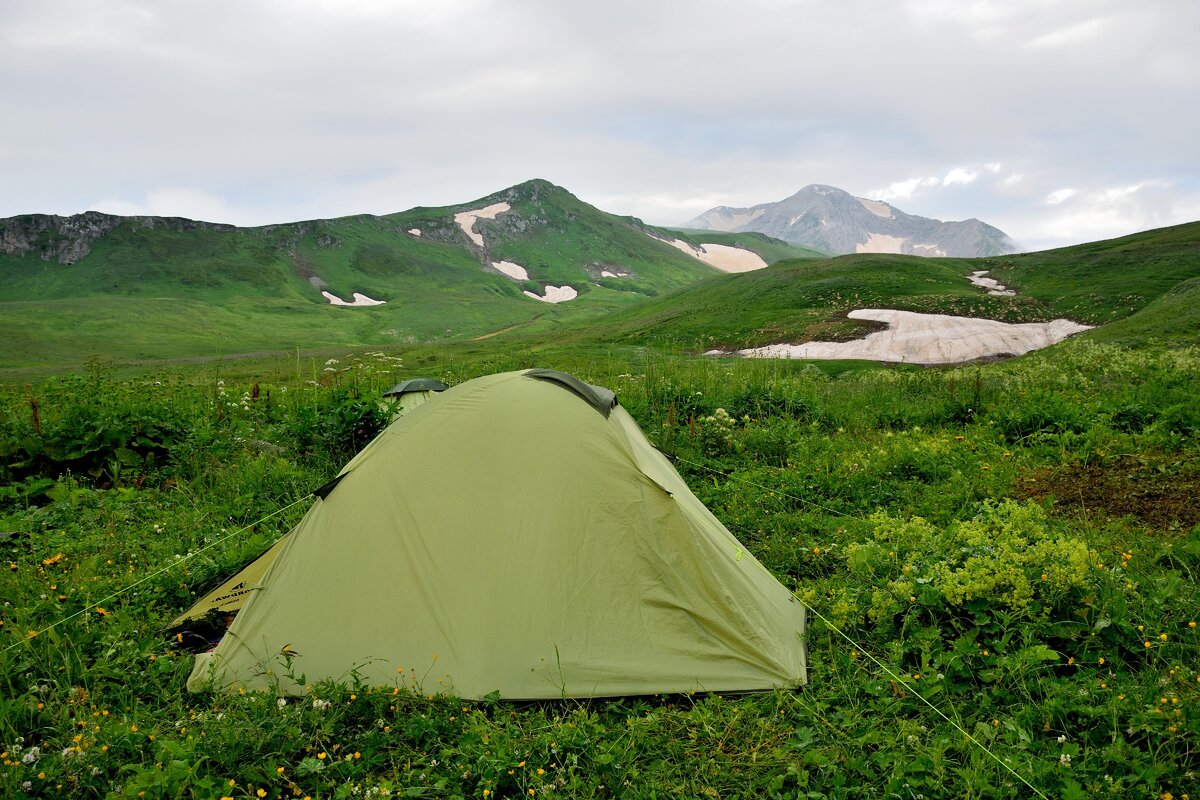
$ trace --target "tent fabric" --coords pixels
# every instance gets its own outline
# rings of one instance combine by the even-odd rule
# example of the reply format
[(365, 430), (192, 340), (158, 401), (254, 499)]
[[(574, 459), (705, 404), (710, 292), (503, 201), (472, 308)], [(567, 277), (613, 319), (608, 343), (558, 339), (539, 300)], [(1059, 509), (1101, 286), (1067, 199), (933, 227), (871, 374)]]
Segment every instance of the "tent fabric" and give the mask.
[(217, 648), (197, 658), (189, 689), (244, 687), (300, 695), (308, 682), (357, 679), (369, 685), (395, 685), (467, 698), (547, 699), (706, 691), (754, 691), (805, 683), (805, 609), (707, 510), (619, 404), (605, 418), (573, 392), (520, 371), (479, 378), (453, 387), (392, 423), (343, 469), (341, 483), (315, 504), (289, 536)]
[[(270, 548), (235, 575), (202, 597), (190, 608), (178, 616), (165, 626), (168, 630), (179, 628), (189, 623), (199, 622), (213, 612), (228, 614), (237, 613), (251, 592), (261, 587), (258, 582), (280, 551), (289, 532), (282, 537)], [(392, 421), (432, 398), (435, 392), (440, 392), (448, 388), (445, 383), (432, 379), (410, 379), (395, 386), (384, 395), (398, 398), (393, 407)], [(343, 471), (332, 480), (312, 491), (315, 496), (323, 498), (345, 477)]]

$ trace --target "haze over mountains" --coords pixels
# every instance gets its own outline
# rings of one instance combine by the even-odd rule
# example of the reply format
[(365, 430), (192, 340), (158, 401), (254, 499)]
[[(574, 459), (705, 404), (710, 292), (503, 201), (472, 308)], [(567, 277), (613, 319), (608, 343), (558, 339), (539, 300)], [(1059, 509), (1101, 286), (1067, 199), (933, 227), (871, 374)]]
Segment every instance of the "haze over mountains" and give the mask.
[(874, 252), (943, 257), (987, 257), (1019, 252), (1020, 246), (1004, 232), (977, 219), (949, 222), (908, 214), (885, 202), (855, 197), (835, 187), (813, 183), (782, 201), (745, 208), (715, 207), (686, 223), (684, 227), (727, 232), (757, 232), (795, 244), (835, 254)]

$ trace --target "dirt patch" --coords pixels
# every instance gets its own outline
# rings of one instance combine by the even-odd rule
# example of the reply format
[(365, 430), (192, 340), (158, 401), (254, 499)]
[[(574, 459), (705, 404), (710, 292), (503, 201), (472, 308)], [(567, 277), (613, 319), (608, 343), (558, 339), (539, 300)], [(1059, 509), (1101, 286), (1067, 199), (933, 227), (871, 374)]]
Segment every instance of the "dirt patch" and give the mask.
[(1170, 455), (1123, 456), (1106, 462), (1029, 471), (1017, 477), (1017, 496), (1042, 501), (1053, 499), (1055, 507), (1060, 513), (1085, 513), (1099, 511), (1114, 517), (1132, 516), (1147, 526), (1168, 530), (1187, 530), (1200, 523), (1200, 504), (1195, 501), (1200, 495), (1200, 462)]
[(872, 320), (853, 320), (844, 315), (811, 325), (806, 330), (807, 338), (814, 341), (831, 342), (845, 342), (860, 339), (872, 333), (887, 330), (888, 323)]

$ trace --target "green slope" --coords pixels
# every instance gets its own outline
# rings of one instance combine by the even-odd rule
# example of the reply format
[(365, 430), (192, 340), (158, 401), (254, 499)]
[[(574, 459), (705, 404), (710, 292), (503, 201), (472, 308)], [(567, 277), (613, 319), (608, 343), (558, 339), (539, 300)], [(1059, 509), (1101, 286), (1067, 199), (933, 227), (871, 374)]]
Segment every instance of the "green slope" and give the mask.
[[(516, 325), (536, 330), (618, 309), (716, 274), (714, 270), (654, 237), (656, 228), (600, 211), (547, 181), (534, 180), (457, 207), (416, 209), (382, 217), (360, 216), (249, 228), (150, 218), (126, 218), (92, 244), (90, 253), (71, 265), (49, 258), (64, 236), (54, 231), (31, 237), (35, 250), (22, 256), (0, 253), (0, 341), (5, 344), (0, 367), (79, 361), (95, 353), (117, 358), (167, 358), (337, 344), (414, 343), (481, 336)], [(455, 222), (454, 214), (508, 202), (510, 211), (474, 223), (485, 244), (479, 248)], [(765, 237), (748, 237), (746, 245), (770, 261), (795, 254), (790, 247)], [(332, 307), (321, 293), (323, 289), (349, 301), (356, 292), (387, 303), (365, 309)], [(523, 293), (544, 294), (546, 285), (571, 286), (579, 293), (575, 301), (547, 304)], [(503, 259), (526, 267), (530, 280), (516, 281), (490, 266)], [(16, 234), (32, 218), (0, 219), (0, 230)], [(603, 270), (621, 274), (619, 278), (603, 277)]]
[[(668, 342), (687, 349), (734, 349), (774, 343), (855, 338), (872, 330), (874, 323), (847, 320), (845, 312), (858, 308), (884, 308), (988, 318), (1010, 322), (1047, 321), (1061, 316), (1093, 325), (1120, 322), (1087, 335), (1133, 344), (1154, 338), (1186, 344), (1197, 341), (1197, 280), (1200, 276), (1200, 222), (1107, 241), (999, 259), (934, 259), (888, 254), (860, 254), (820, 260), (782, 262), (757, 272), (711, 278), (668, 296), (616, 312), (564, 339), (639, 343)], [(966, 275), (984, 269), (1019, 293), (1013, 297), (993, 297), (967, 282)]]
[(991, 275), (1002, 283), (1042, 302), (1056, 314), (1089, 324), (1100, 325), (1132, 315), (1182, 282), (1200, 275), (1200, 221), (1143, 232), (1119, 238), (1035, 253), (976, 260), (976, 269), (991, 269)]

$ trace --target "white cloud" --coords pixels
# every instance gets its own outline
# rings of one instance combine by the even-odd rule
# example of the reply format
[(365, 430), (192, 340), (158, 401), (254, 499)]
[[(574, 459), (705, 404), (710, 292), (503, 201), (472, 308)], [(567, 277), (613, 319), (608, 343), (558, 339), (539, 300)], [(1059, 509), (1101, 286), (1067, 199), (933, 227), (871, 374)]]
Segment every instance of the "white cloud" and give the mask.
[(903, 200), (910, 199), (922, 190), (940, 185), (941, 180), (934, 176), (913, 178), (893, 183), (884, 188), (868, 193), (871, 199), (877, 199), (887, 201)]
[(969, 184), (975, 181), (979, 176), (979, 172), (956, 167), (948, 172), (946, 176), (942, 179), (942, 184), (946, 186), (957, 184)]
[(1069, 188), (1063, 188), (1049, 193), (1045, 198), (1045, 203), (1049, 205), (1059, 205), (1072, 197), (1077, 193), (1075, 189)]
[(1108, 29), (1110, 23), (1109, 19), (1097, 18), (1064, 27), (1039, 36), (1027, 43), (1026, 47), (1034, 49), (1041, 48), (1053, 49), (1081, 45), (1095, 38)]
[(151, 190), (140, 199), (131, 199), (112, 196), (102, 198), (88, 205), (88, 209), (124, 216), (150, 216), (183, 217), (196, 220), (237, 224), (260, 224), (247, 220), (246, 214), (230, 207), (223, 198), (203, 191), (187, 188), (171, 187)]

